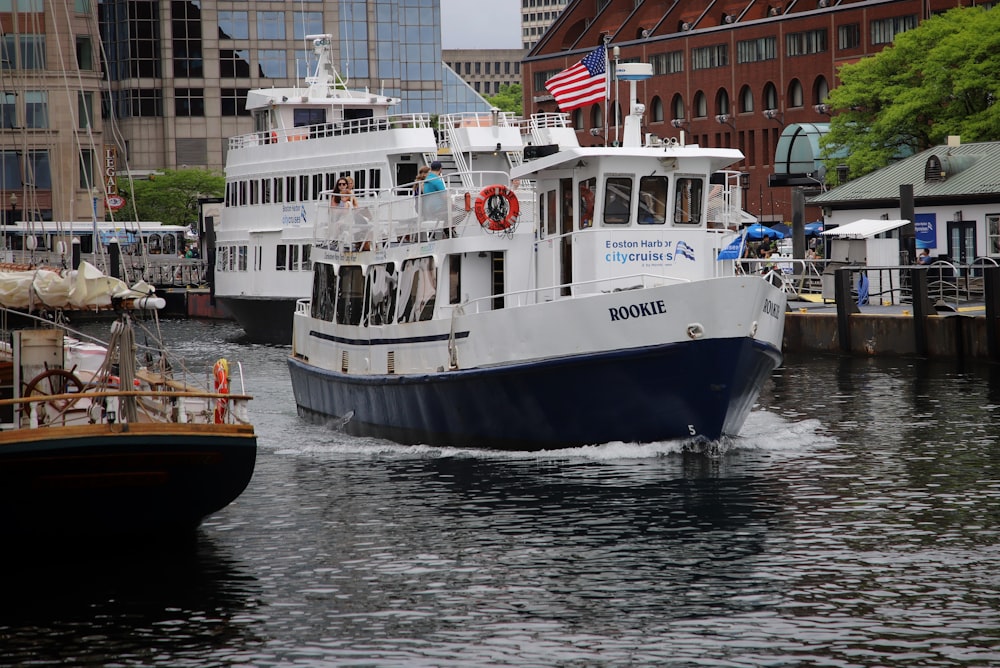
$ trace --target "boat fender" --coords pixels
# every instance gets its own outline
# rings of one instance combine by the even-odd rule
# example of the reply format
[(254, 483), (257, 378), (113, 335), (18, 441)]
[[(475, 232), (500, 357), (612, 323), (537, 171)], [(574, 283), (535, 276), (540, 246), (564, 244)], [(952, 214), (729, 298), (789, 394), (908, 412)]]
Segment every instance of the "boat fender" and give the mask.
[[(224, 358), (219, 358), (213, 367), (214, 383), (215, 392), (219, 394), (229, 394), (229, 376), (228, 361)], [(225, 414), (228, 400), (224, 398), (217, 398), (214, 414), (214, 422), (220, 424), (224, 422)]]
[(492, 232), (504, 232), (510, 230), (519, 218), (519, 203), (514, 191), (503, 185), (489, 185), (482, 190), (476, 200), (474, 209), (478, 221), (483, 229)]
[(464, 210), (467, 212), (471, 211), (471, 193), (467, 192), (464, 195)]

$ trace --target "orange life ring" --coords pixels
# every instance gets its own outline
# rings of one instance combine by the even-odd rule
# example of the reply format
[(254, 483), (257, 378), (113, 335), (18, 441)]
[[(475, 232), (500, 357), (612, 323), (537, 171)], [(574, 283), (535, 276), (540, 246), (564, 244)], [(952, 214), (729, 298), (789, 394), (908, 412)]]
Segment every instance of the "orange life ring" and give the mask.
[[(224, 358), (220, 358), (213, 367), (214, 383), (215, 392), (221, 394), (229, 394), (229, 384), (228, 361)], [(224, 398), (217, 399), (214, 414), (214, 422), (221, 425), (224, 421), (228, 400)]]
[(501, 232), (510, 230), (519, 218), (519, 203), (514, 191), (503, 185), (493, 185), (483, 188), (476, 200), (474, 210), (478, 221), (483, 229), (492, 232)]

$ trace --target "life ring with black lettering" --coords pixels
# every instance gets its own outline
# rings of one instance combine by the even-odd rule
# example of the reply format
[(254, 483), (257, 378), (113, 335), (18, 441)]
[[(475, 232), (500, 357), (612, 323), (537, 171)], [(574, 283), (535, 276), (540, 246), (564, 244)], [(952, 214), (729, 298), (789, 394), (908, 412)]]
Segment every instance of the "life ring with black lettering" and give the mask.
[[(219, 394), (229, 394), (229, 376), (228, 361), (224, 358), (220, 358), (213, 367), (214, 385), (215, 392)], [(214, 414), (214, 422), (221, 425), (225, 420), (225, 414), (228, 402), (227, 398), (217, 398)]]
[(493, 185), (483, 188), (476, 200), (474, 210), (478, 221), (482, 228), (490, 232), (504, 232), (510, 230), (519, 219), (519, 203), (514, 191), (503, 185)]

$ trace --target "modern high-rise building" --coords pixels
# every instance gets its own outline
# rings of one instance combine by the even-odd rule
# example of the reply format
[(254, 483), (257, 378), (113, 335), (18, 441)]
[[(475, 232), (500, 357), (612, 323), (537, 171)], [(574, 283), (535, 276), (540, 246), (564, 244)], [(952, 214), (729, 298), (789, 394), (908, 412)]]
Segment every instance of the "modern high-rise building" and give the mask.
[(0, 200), (7, 206), (13, 193), (18, 217), (65, 220), (90, 217), (95, 199), (103, 217), (105, 197), (116, 173), (141, 173), (168, 168), (194, 167), (223, 168), (229, 136), (252, 131), (252, 122), (244, 107), (248, 89), (302, 85), (314, 58), (310, 35), (331, 34), (339, 49), (338, 71), (347, 86), (401, 97), (400, 113), (447, 113), (489, 110), (488, 103), (441, 62), (440, 0), (241, 1), (189, 0), (68, 0), (65, 4), (34, 0), (0, 0), (3, 56), (0, 65), (0, 112), (6, 131), (0, 137)]
[(528, 49), (532, 48), (558, 17), (568, 4), (570, 0), (521, 0), (521, 27), (523, 48)]

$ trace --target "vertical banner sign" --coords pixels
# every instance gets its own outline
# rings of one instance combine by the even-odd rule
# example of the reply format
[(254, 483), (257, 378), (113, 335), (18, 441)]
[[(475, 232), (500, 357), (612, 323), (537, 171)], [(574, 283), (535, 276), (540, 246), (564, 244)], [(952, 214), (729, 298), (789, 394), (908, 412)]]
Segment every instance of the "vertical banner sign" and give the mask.
[(117, 148), (113, 145), (106, 145), (104, 149), (104, 186), (106, 202), (106, 207), (112, 211), (117, 211), (123, 207), (125, 203), (125, 199), (118, 194), (116, 164), (117, 166)]

